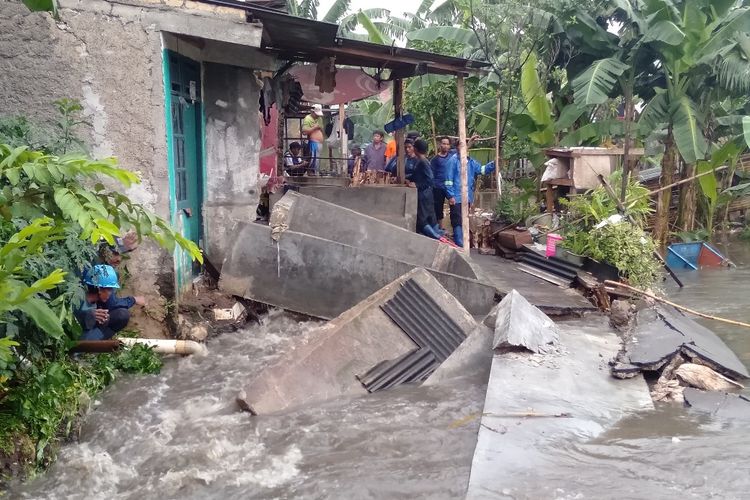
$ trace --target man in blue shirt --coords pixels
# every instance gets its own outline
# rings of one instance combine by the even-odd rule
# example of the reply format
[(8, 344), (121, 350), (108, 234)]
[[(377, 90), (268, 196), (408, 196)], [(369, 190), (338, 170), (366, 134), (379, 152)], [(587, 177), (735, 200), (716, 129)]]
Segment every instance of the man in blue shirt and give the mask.
[(442, 222), (444, 210), (444, 203), (447, 198), (445, 190), (445, 184), (447, 168), (448, 163), (453, 154), (451, 154), (451, 140), (447, 137), (439, 137), (439, 149), (436, 155), (432, 159), (430, 164), (432, 169), (434, 182), (433, 195), (435, 208), (435, 215), (438, 226), (442, 226)]
[[(457, 154), (451, 157), (449, 161), (447, 174), (444, 182), (446, 195), (450, 205), (450, 220), (453, 231), (453, 237), (454, 241), (459, 247), (463, 246), (462, 209), (460, 163), (460, 156)], [(479, 164), (477, 161), (469, 157), (467, 167), (468, 189), (468, 198), (469, 208), (473, 203), (475, 182), (477, 175), (485, 175), (495, 171), (495, 166), (494, 161), (484, 165)]]

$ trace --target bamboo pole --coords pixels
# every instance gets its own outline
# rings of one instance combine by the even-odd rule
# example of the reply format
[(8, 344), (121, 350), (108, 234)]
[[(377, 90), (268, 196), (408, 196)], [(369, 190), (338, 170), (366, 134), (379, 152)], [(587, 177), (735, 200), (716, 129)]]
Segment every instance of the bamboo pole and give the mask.
[(468, 188), (468, 169), (467, 140), (465, 103), (464, 78), (460, 74), (457, 79), (458, 115), (459, 143), (460, 165), (461, 197), (461, 219), (464, 232), (463, 249), (468, 253), (470, 249), (470, 234), (469, 217), (468, 213), (469, 209)]
[[(395, 137), (397, 152), (397, 178), (399, 183), (403, 183), (406, 181), (404, 140), (405, 136), (404, 129), (403, 128), (396, 130)], [(402, 115), (403, 101), (403, 80), (398, 79), (393, 81), (393, 100), (395, 116), (397, 118)]]
[(657, 296), (650, 292), (639, 289), (626, 284), (609, 280), (604, 281), (604, 286), (613, 286), (623, 288), (627, 290), (652, 299), (658, 302), (666, 304), (680, 310), (696, 316), (738, 326), (750, 328), (750, 324), (742, 322), (719, 317), (699, 312), (672, 302), (666, 299)]
[(502, 179), (501, 172), (500, 155), (501, 133), (501, 127), (500, 125), (502, 102), (500, 91), (499, 88), (497, 92), (496, 115), (496, 134), (495, 141), (496, 139), (495, 152), (495, 172), (498, 196), (502, 196), (502, 188), (501, 183)]
[(346, 176), (347, 172), (348, 154), (348, 138), (347, 133), (345, 127), (345, 121), (346, 117), (345, 112), (345, 104), (341, 103), (339, 106), (339, 127), (341, 142), (341, 157), (343, 160), (343, 168), (338, 169), (340, 175)]
[(694, 175), (688, 178), (672, 183), (668, 185), (655, 190), (649, 192), (636, 199), (639, 199), (648, 196), (652, 196), (664, 191), (671, 189), (677, 186), (694, 180), (703, 176), (715, 173), (724, 170), (728, 168), (727, 166), (721, 166), (716, 168), (709, 171)]
[(432, 136), (433, 148), (434, 154), (438, 155), (438, 151), (437, 136), (436, 127), (435, 123), (434, 116), (431, 112), (430, 115), (432, 131)]

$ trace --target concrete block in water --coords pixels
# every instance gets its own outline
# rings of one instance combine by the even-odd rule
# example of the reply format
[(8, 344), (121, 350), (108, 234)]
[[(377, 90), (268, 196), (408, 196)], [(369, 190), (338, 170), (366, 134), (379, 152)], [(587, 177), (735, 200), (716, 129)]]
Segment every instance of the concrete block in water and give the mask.
[(417, 349), (417, 345), (390, 318), (380, 307), (393, 297), (406, 281), (415, 281), (441, 309), (450, 315), (465, 335), (477, 325), (472, 317), (438, 282), (431, 274), (421, 269), (416, 269), (398, 278), (326, 324), (312, 331), (292, 350), (281, 355), (278, 362), (253, 378), (238, 397), (238, 403), (245, 409), (255, 414), (266, 414), (341, 396), (364, 395), (367, 391), (356, 377), (382, 362), (395, 359)]
[(558, 487), (566, 492), (577, 491), (576, 477), (555, 475), (556, 467), (555, 460), (559, 457), (563, 464), (570, 460), (568, 450), (575, 450), (578, 444), (586, 443), (615, 425), (620, 418), (634, 412), (653, 408), (647, 385), (641, 376), (623, 381), (611, 378), (607, 362), (620, 348), (620, 338), (609, 329), (604, 318), (588, 318), (559, 324), (559, 346), (556, 353), (541, 355), (524, 352), (510, 352), (494, 355), (472, 466), (466, 499), (524, 498), (551, 498), (559, 494)]
[(496, 311), (494, 348), (511, 347), (522, 347), (537, 353), (545, 352), (558, 341), (558, 329), (554, 322), (536, 307), (532, 305), (519, 293), (514, 289), (503, 298)]
[(417, 266), (475, 279), (477, 275), (463, 252), (435, 240), (364, 214), (327, 201), (289, 191), (275, 205), (271, 213), (270, 226), (278, 231), (290, 230), (351, 246), (369, 252)]
[[(293, 311), (325, 319), (334, 318), (386, 285), (415, 268), (413, 264), (371, 253), (355, 247), (288, 230), (281, 232), (275, 241), (271, 236), (271, 227), (253, 223), (239, 223), (235, 229), (235, 241), (225, 260), (219, 285), (222, 291)], [(473, 315), (484, 315), (493, 307), (496, 291), (494, 287), (465, 277), (434, 270), (429, 270), (441, 285), (450, 293)]]
[(741, 394), (734, 394), (722, 392), (705, 392), (695, 388), (689, 387), (683, 391), (683, 395), (686, 402), (692, 409), (701, 412), (724, 418), (731, 418), (750, 419), (750, 398)]

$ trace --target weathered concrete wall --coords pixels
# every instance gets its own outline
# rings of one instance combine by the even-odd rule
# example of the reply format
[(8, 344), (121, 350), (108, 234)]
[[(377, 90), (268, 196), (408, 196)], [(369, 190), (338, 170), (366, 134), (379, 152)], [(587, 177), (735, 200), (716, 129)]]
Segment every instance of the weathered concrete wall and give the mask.
[[(51, 124), (58, 118), (52, 102), (65, 97), (80, 100), (91, 127), (81, 127), (79, 133), (85, 140), (93, 156), (116, 156), (123, 167), (141, 173), (142, 183), (124, 191), (134, 201), (142, 203), (162, 217), (170, 219), (169, 190), (162, 62), (163, 37), (169, 32), (218, 41), (206, 51), (208, 58), (220, 59), (228, 54), (237, 53), (242, 45), (248, 51), (241, 63), (248, 64), (260, 40), (261, 26), (246, 23), (244, 11), (181, 0), (120, 0), (116, 2), (97, 0), (59, 0), (59, 20), (54, 20), (49, 13), (32, 13), (20, 2), (0, 1), (0, 115), (25, 115), (34, 122)], [(130, 280), (132, 292), (154, 296), (171, 294), (174, 282), (172, 257), (148, 242), (134, 253), (128, 267), (134, 278)], [(256, 102), (248, 102), (248, 109), (258, 106)], [(265, 57), (264, 67), (271, 63)]]
[[(299, 185), (299, 193), (326, 201), (393, 224), (415, 232), (416, 224), (417, 198), (415, 189), (405, 187), (387, 186), (361, 186), (349, 188), (330, 186)], [(293, 184), (299, 181), (293, 178), (288, 181)], [(280, 196), (272, 199), (272, 203), (278, 200)], [(309, 179), (304, 177), (300, 179)]]
[(259, 173), (260, 126), (258, 108), (259, 88), (255, 77), (249, 69), (205, 62), (204, 69), (204, 102), (206, 141), (206, 189), (203, 215), (208, 257), (219, 267), (223, 261), (227, 250), (233, 242), (231, 232), (236, 222), (254, 219), (259, 196), (256, 185)]
[[(223, 266), (220, 287), (225, 292), (324, 319), (331, 319), (417, 266), (336, 242), (287, 230), (280, 235), (278, 242), (271, 238), (271, 227), (253, 223), (239, 223), (234, 232), (235, 238)], [(448, 292), (458, 299), (472, 315), (486, 315), (494, 304), (496, 288), (472, 279), (433, 270), (428, 270)]]
[(373, 253), (426, 268), (475, 279), (477, 276), (462, 252), (438, 241), (353, 210), (316, 198), (289, 191), (281, 200), (274, 205), (270, 220), (271, 227), (281, 226), (285, 229), (310, 235), (351, 246)]

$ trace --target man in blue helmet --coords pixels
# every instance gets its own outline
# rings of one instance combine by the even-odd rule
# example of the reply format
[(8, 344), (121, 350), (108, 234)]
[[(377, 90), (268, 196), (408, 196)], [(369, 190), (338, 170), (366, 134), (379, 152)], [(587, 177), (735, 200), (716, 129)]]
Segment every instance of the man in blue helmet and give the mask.
[[(447, 172), (445, 182), (445, 186), (446, 196), (449, 202), (450, 208), (450, 220), (453, 231), (453, 239), (457, 246), (463, 247), (462, 207), (461, 188), (460, 161), (460, 155), (456, 154), (450, 158), (447, 167)], [(467, 166), (468, 188), (468, 198), (469, 208), (473, 203), (475, 182), (477, 175), (485, 175), (495, 171), (495, 162), (482, 165), (469, 156)]]
[(120, 288), (116, 272), (112, 266), (100, 263), (85, 271), (83, 279), (86, 289), (85, 299), (79, 308), (75, 311), (75, 315), (83, 329), (81, 340), (104, 340), (112, 338), (115, 334), (127, 326), (130, 318), (129, 308), (136, 304), (145, 306), (145, 301), (140, 297), (124, 297), (114, 301), (109, 300), (114, 296), (114, 290)]

